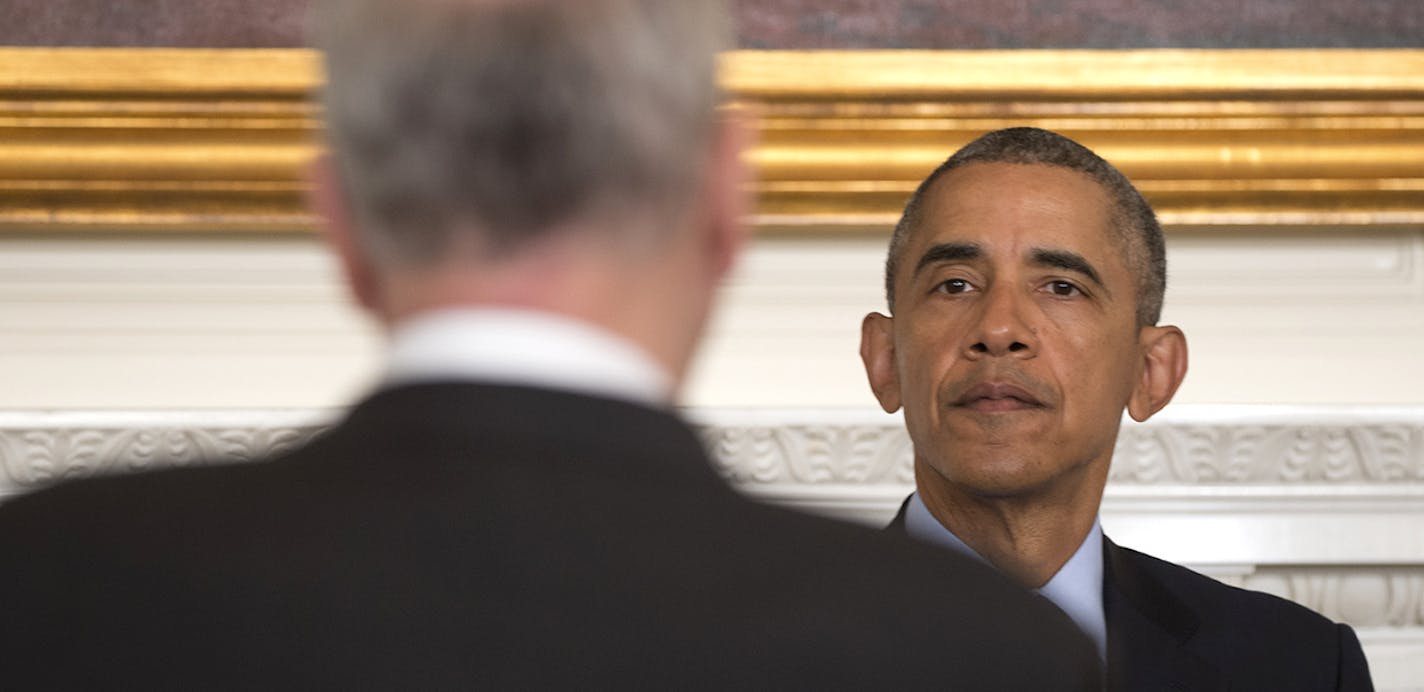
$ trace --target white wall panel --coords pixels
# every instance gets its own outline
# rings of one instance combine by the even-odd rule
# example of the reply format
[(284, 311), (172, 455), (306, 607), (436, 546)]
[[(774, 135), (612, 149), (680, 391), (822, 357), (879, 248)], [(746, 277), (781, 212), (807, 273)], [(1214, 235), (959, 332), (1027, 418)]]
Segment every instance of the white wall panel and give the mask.
[[(1163, 321), (1183, 326), (1191, 348), (1191, 370), (1177, 401), (1191, 403), (1391, 404), (1424, 401), (1424, 271), (1424, 243), (1419, 232), (1314, 231), (1224, 231), (1172, 234), (1169, 241), (1170, 283)], [(856, 353), (860, 318), (869, 310), (883, 310), (881, 281), (884, 241), (876, 236), (824, 239), (762, 238), (727, 288), (727, 306), (716, 323), (710, 348), (693, 384), (691, 403), (703, 405), (824, 405), (873, 406)]]
[[(0, 239), (0, 409), (338, 406), (368, 385), (378, 367), (380, 340), (370, 323), (348, 306), (332, 265), (316, 239), (257, 236), (226, 238), (56, 236)], [(1424, 236), (1421, 232), (1305, 231), (1176, 233), (1170, 239), (1171, 284), (1164, 318), (1185, 328), (1191, 347), (1191, 371), (1177, 401), (1187, 403), (1406, 404), (1424, 400)], [(730, 281), (685, 399), (695, 406), (873, 406), (857, 356), (860, 318), (882, 307), (882, 236), (793, 236), (759, 237)]]
[(0, 241), (0, 390), (0, 408), (23, 409), (274, 406), (332, 406), (353, 396), (368, 384), (378, 360), (379, 341), (368, 322), (347, 306), (332, 263), (315, 239), (263, 237), (220, 239), (156, 237), (54, 237), (48, 238), (7, 238)]

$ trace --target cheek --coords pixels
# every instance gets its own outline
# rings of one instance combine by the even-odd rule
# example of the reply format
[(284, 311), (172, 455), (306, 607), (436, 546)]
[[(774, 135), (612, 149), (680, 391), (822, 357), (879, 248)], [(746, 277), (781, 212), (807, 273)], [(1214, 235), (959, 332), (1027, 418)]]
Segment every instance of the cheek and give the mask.
[(949, 341), (926, 333), (918, 333), (902, 347), (897, 347), (897, 367), (902, 395), (907, 401), (914, 401), (928, 405), (954, 363), (954, 350)]
[(1063, 386), (1071, 402), (1074, 398), (1098, 415), (1120, 415), (1137, 379), (1139, 355), (1134, 343), (1132, 347), (1124, 347), (1125, 336), (1106, 334), (1099, 332), (1063, 342), (1070, 345), (1072, 353), (1064, 353), (1067, 367), (1059, 371), (1067, 374)]

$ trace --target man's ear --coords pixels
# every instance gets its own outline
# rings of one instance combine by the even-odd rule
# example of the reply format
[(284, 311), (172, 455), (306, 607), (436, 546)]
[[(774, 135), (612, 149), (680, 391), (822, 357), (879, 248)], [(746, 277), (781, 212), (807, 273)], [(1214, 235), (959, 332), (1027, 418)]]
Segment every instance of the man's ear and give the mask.
[(896, 364), (893, 328), (893, 318), (879, 313), (870, 313), (863, 319), (860, 352), (870, 385), (882, 408), (888, 413), (893, 413), (901, 408), (901, 395)]
[(1128, 413), (1135, 420), (1142, 423), (1168, 404), (1183, 381), (1187, 370), (1188, 358), (1186, 339), (1181, 330), (1174, 326), (1151, 326), (1140, 329), (1140, 342), (1143, 348), (1143, 370), (1128, 402)]
[(365, 310), (379, 315), (379, 289), (378, 274), (358, 244), (346, 193), (329, 155), (321, 154), (311, 162), (308, 173), (311, 186), (309, 205), (318, 218), (319, 227), (327, 243), (339, 261), (345, 280), (354, 300)]
[(752, 176), (751, 169), (743, 157), (751, 148), (753, 138), (752, 127), (745, 113), (735, 108), (724, 107), (719, 112), (711, 150), (704, 194), (708, 218), (708, 247), (716, 276), (720, 278), (732, 268), (748, 233), (745, 219), (750, 209), (749, 199)]

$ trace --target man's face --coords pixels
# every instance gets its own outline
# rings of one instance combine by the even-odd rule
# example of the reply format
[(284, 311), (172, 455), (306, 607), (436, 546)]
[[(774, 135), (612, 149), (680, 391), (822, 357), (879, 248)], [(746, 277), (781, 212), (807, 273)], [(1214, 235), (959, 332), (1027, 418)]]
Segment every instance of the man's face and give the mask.
[(916, 452), (917, 473), (933, 475), (966, 492), (990, 498), (1049, 491), (1059, 480), (1107, 470), (1124, 407), (1143, 378), (1145, 352), (1135, 315), (1135, 283), (1126, 262), (1124, 242), (1111, 226), (1109, 195), (1094, 181), (1078, 171), (1042, 165), (973, 163), (943, 175), (926, 194), (921, 224), (913, 231), (899, 259), (893, 318), (868, 316), (862, 350), (873, 389), (887, 411), (902, 406)]

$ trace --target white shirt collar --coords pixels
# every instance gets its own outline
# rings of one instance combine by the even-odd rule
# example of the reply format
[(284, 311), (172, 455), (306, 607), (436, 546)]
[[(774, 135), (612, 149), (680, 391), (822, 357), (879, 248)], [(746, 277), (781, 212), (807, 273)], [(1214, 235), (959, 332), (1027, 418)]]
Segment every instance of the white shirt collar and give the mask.
[(428, 312), (398, 324), (391, 334), (385, 381), (386, 385), (449, 379), (534, 386), (623, 399), (659, 406), (671, 405), (672, 377), (642, 349), (607, 331), (573, 319), (537, 311), (481, 308), (477, 309), (451, 309)]
[[(1044, 586), (1036, 590), (1064, 611), (1095, 644), (1102, 659), (1106, 661), (1106, 620), (1103, 605), (1103, 572), (1102, 533), (1099, 520), (1095, 520), (1091, 530), (1072, 556)], [(935, 519), (917, 493), (912, 495), (906, 510), (905, 523), (907, 533), (914, 538), (968, 555), (989, 564), (986, 560)]]

